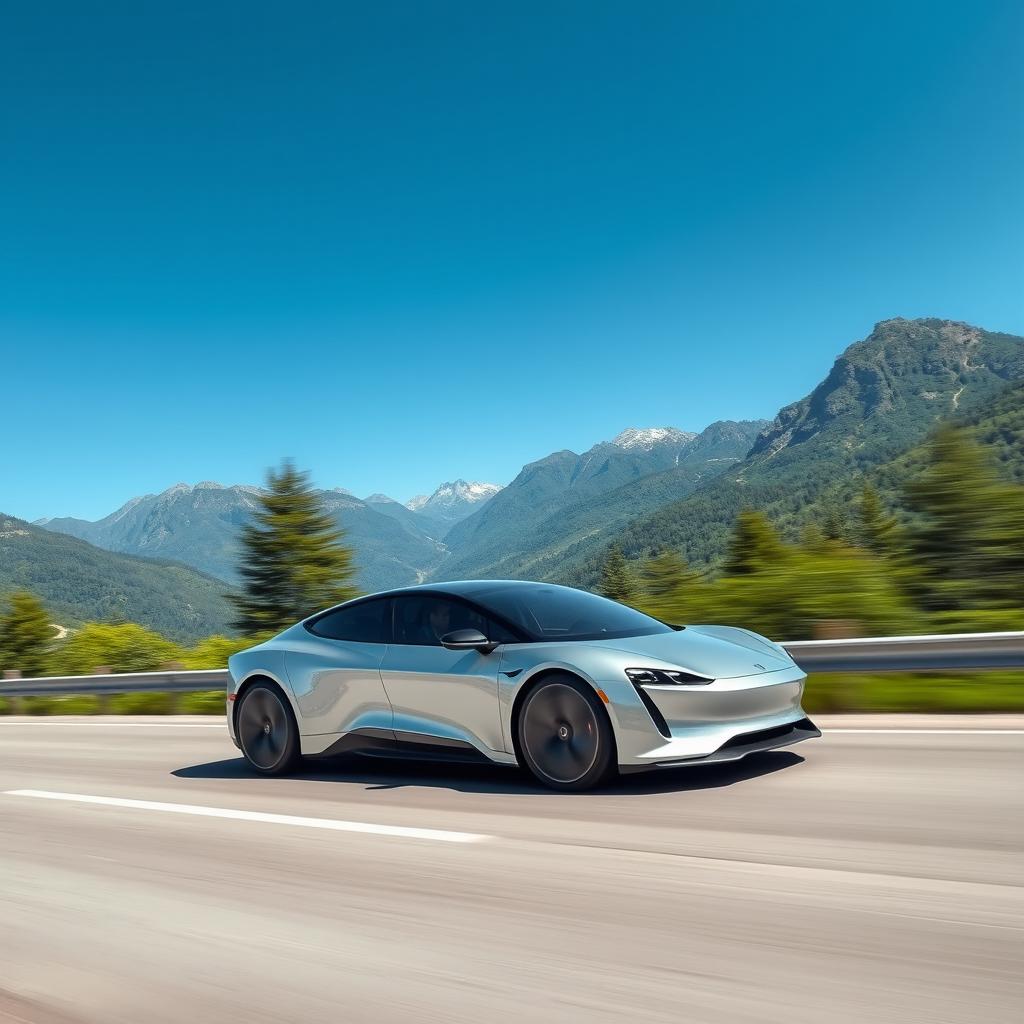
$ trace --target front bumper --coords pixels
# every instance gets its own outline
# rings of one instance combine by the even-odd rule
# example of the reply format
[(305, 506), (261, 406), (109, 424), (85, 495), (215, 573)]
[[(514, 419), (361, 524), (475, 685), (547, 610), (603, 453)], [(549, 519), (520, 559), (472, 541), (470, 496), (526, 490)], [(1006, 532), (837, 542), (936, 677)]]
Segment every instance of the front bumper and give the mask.
[[(674, 756), (666, 752), (663, 759), (657, 757), (658, 751), (651, 752), (656, 756), (641, 763), (619, 765), (619, 771), (626, 774), (662, 768), (735, 761), (752, 754), (788, 746), (807, 739), (821, 737), (821, 732), (809, 718), (805, 717), (793, 722), (734, 735), (709, 754), (702, 755)], [(662, 749), (666, 750), (673, 745), (669, 743)]]
[(667, 764), (682, 764), (736, 759), (748, 753), (793, 743), (818, 734), (807, 721), (801, 702), (806, 675), (794, 664), (783, 669), (715, 680), (707, 685), (639, 685), (616, 706), (616, 736), (620, 768), (626, 771)]

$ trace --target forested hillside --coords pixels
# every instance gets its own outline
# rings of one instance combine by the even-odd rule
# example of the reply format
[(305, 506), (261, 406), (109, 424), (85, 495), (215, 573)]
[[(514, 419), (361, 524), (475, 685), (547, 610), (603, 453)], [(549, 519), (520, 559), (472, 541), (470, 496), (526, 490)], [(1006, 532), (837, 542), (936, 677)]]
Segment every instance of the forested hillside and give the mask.
[(28, 590), (42, 599), (60, 625), (75, 626), (84, 621), (128, 621), (142, 624), (180, 642), (190, 642), (208, 635), (227, 631), (232, 613), (224, 593), (229, 589), (224, 582), (182, 565), (105, 551), (73, 537), (48, 531), (9, 516), (0, 516), (0, 594), (16, 590)]
[(564, 551), (581, 540), (611, 536), (635, 517), (692, 492), (697, 487), (743, 459), (765, 421), (719, 421), (697, 434), (671, 430), (629, 431), (580, 455), (568, 451), (558, 452), (529, 465), (482, 510), (454, 527), (445, 540), (451, 552), (435, 571), (434, 578), (487, 577), (526, 577), (544, 575), (546, 566), (559, 559)]
[[(949, 321), (896, 319), (879, 323), (869, 337), (847, 348), (826, 378), (809, 396), (781, 410), (771, 426), (761, 434), (746, 459), (683, 500), (672, 502), (632, 523), (616, 537), (628, 559), (644, 558), (663, 550), (677, 550), (693, 566), (714, 566), (722, 557), (737, 514), (746, 507), (761, 510), (791, 539), (797, 539), (805, 525), (821, 517), (824, 503), (862, 485), (864, 478), (922, 442), (940, 421), (983, 413), (991, 402), (1003, 402), (1001, 417), (1012, 419), (1020, 391), (1003, 393), (1011, 383), (1024, 379), (1024, 339)], [(542, 567), (545, 576), (588, 586), (597, 579), (606, 544), (602, 537), (593, 542), (584, 541)], [(1005, 418), (997, 433), (1009, 429)]]

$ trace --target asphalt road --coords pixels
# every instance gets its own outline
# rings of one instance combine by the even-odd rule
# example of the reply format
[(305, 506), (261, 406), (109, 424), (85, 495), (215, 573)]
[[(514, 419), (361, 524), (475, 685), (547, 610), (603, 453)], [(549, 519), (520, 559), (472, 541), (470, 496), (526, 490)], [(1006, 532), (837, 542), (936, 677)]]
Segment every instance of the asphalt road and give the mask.
[(491, 1020), (621, 1022), (1019, 1022), (1024, 1016), (1024, 721), (1017, 719), (823, 720), (824, 738), (727, 766), (632, 778), (605, 792), (570, 796), (539, 791), (513, 771), (350, 762), (319, 766), (294, 779), (268, 780), (246, 775), (226, 735), (207, 720), (22, 720), (0, 718), (0, 1020), (48, 1022), (443, 1022)]

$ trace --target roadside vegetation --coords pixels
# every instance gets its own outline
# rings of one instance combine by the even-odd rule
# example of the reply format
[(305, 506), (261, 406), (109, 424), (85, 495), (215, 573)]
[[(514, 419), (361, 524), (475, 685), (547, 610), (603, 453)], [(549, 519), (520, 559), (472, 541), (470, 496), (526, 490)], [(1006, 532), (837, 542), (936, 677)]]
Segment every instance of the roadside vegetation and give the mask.
[[(934, 437), (913, 480), (896, 495), (869, 484), (848, 504), (827, 506), (798, 543), (789, 543), (761, 510), (745, 509), (737, 515), (725, 560), (718, 573), (693, 571), (676, 550), (665, 551), (639, 565), (627, 561), (619, 547), (608, 549), (599, 590), (669, 622), (712, 622), (741, 626), (780, 639), (1024, 629), (1024, 485), (997, 472), (984, 448), (966, 431), (946, 428)], [(47, 607), (27, 590), (11, 594), (0, 608), (0, 669), (25, 676), (60, 675), (225, 668), (229, 657), (321, 607), (355, 596), (353, 554), (303, 475), (288, 464), (270, 475), (260, 511), (243, 535), (242, 592), (235, 600), (237, 635), (215, 634), (188, 648), (132, 622), (89, 623), (58, 640)], [(810, 679), (805, 703), (809, 711), (1024, 711), (1024, 672), (997, 672), (820, 676)], [(191, 694), (138, 694), (0, 699), (0, 713), (65, 714), (223, 713), (224, 694), (217, 691)]]
[(665, 621), (684, 623), (712, 622), (745, 627), (777, 639), (794, 640), (848, 636), (1024, 630), (1024, 485), (1000, 475), (984, 448), (965, 431), (946, 427), (933, 438), (919, 471), (887, 504), (870, 482), (846, 504), (824, 507), (817, 521), (806, 527), (799, 543), (786, 542), (777, 526), (760, 510), (744, 509), (737, 515), (725, 558), (718, 572), (696, 572), (672, 549), (638, 564), (626, 561), (620, 548), (611, 547), (605, 559), (601, 590), (608, 596), (624, 600)]

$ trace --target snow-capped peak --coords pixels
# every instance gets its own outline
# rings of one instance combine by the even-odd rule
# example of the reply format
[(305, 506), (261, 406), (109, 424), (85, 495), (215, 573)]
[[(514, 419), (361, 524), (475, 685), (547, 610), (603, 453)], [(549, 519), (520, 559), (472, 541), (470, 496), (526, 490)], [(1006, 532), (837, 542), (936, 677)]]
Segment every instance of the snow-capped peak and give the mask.
[(694, 439), (697, 435), (691, 432), (682, 431), (672, 427), (664, 427), (640, 429), (631, 427), (626, 429), (614, 438), (610, 443), (622, 449), (649, 451), (656, 446), (667, 443), (676, 444), (684, 444)]
[(459, 518), (469, 514), (477, 506), (490, 498), (501, 489), (500, 485), (476, 481), (469, 482), (460, 479), (443, 483), (430, 496), (418, 495), (406, 503), (410, 510), (428, 513), (448, 519)]
[(460, 479), (453, 482), (442, 484), (435, 493), (435, 497), (444, 496), (450, 496), (472, 501), (479, 501), (491, 496), (501, 489), (499, 485), (483, 482), (467, 482)]
[(430, 496), (418, 495), (411, 499), (407, 504), (410, 509), (416, 510), (428, 504), (446, 504), (456, 501), (464, 501), (474, 503), (490, 498), (501, 489), (500, 485), (478, 481), (468, 482), (462, 479), (443, 483)]

